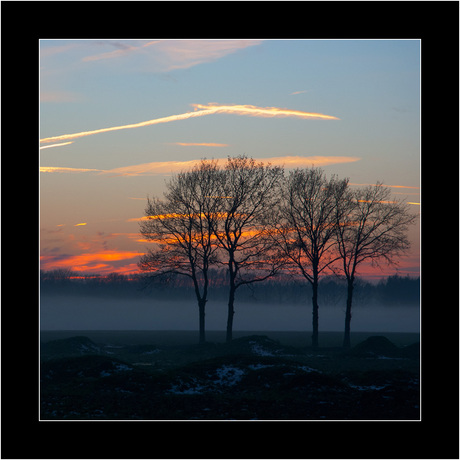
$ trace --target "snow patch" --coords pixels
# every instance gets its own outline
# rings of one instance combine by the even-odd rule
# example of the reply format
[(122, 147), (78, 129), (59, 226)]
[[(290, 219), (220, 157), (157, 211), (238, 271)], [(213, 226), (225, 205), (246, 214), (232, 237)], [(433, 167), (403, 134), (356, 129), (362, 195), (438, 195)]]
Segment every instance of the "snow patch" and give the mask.
[(183, 381), (179, 381), (179, 384), (173, 385), (171, 389), (166, 392), (170, 393), (183, 395), (186, 394), (190, 395), (193, 394), (198, 394), (202, 393), (202, 391), (206, 390), (206, 387), (198, 383), (196, 379), (192, 379), (192, 381), (188, 383), (184, 383)]
[(249, 342), (252, 346), (251, 348), (252, 352), (260, 356), (275, 356), (275, 354), (265, 349), (259, 344), (256, 342)]
[(100, 376), (103, 377), (107, 377), (113, 375), (113, 372), (120, 372), (129, 371), (133, 370), (133, 368), (127, 365), (121, 363), (117, 363), (113, 362), (114, 367), (115, 367), (114, 371), (103, 370), (100, 372)]
[(383, 385), (379, 386), (375, 385), (369, 385), (365, 386), (361, 385), (354, 385), (350, 384), (349, 386), (360, 391), (377, 391), (385, 388), (388, 385)]
[(216, 369), (216, 373), (218, 377), (218, 380), (214, 382), (219, 385), (232, 386), (240, 382), (242, 378), (245, 373), (245, 371), (239, 368), (227, 365), (225, 365), (220, 368)]

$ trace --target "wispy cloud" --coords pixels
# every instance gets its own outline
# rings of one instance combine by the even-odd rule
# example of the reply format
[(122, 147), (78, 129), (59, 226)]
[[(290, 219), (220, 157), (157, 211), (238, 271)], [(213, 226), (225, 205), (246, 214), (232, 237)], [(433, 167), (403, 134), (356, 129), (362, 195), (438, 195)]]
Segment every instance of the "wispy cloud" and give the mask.
[(162, 42), (159, 46), (164, 59), (163, 64), (166, 71), (189, 68), (196, 65), (211, 62), (243, 49), (261, 44), (261, 40), (170, 40)]
[[(200, 163), (202, 159), (196, 159), (185, 161), (174, 161), (152, 162), (116, 168), (107, 170), (57, 167), (41, 167), (40, 172), (57, 172), (62, 173), (66, 172), (70, 173), (79, 172), (96, 172), (103, 175), (118, 176), (141, 176), (169, 174), (187, 170)], [(318, 167), (359, 161), (360, 157), (342, 156), (280, 156), (282, 157), (260, 158), (254, 160), (269, 163), (274, 166), (283, 166), (288, 169), (307, 167)], [(228, 160), (224, 159), (216, 159), (222, 166)]]
[(117, 49), (107, 52), (89, 56), (82, 58), (83, 62), (97, 61), (106, 59), (110, 59), (119, 58), (125, 56), (129, 54), (138, 52), (149, 46), (160, 43), (162, 41), (151, 41), (146, 43), (138, 42), (133, 42), (133, 44), (120, 42), (119, 41), (111, 42), (105, 42), (113, 46), (115, 46)]
[(298, 156), (283, 156), (279, 157), (262, 159), (262, 161), (270, 162), (272, 165), (279, 166), (283, 166), (288, 169), (326, 166), (334, 164), (349, 163), (359, 161), (361, 157), (343, 156), (308, 156), (304, 157)]
[(96, 43), (100, 46), (103, 45), (107, 47), (116, 48), (105, 52), (86, 56), (82, 58), (82, 62), (92, 62), (106, 60), (126, 59), (135, 56), (143, 55), (144, 59), (141, 64), (137, 61), (136, 65), (140, 65), (144, 71), (159, 72), (168, 72), (179, 69), (186, 69), (197, 65), (214, 61), (243, 49), (261, 44), (262, 40), (154, 40), (150, 41), (140, 40), (113, 41), (108, 40)]
[(111, 169), (99, 173), (102, 174), (106, 174), (114, 176), (130, 176), (153, 175), (169, 174), (189, 169), (201, 162), (201, 160), (191, 160), (187, 161), (176, 161), (152, 162)]
[(259, 107), (251, 105), (221, 105), (214, 103), (206, 105), (200, 104), (192, 104), (196, 111), (181, 114), (158, 118), (138, 123), (117, 126), (69, 134), (65, 134), (41, 139), (40, 142), (47, 143), (73, 139), (108, 132), (121, 130), (138, 128), (158, 124), (215, 114), (229, 114), (269, 118), (281, 117), (289, 117), (305, 119), (339, 120), (333, 116), (317, 113), (306, 112), (284, 108), (270, 107)]
[(307, 92), (307, 90), (301, 90), (303, 91), (298, 91), (290, 93), (290, 95), (295, 95), (302, 94)]

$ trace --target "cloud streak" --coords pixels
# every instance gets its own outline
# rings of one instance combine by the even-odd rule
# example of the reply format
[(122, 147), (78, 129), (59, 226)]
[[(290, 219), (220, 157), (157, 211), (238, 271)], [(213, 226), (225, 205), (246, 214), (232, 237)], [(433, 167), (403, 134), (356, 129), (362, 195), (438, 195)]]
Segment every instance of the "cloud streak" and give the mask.
[[(41, 172), (75, 173), (96, 172), (101, 175), (122, 176), (141, 176), (171, 174), (190, 169), (199, 164), (203, 160), (199, 159), (194, 160), (180, 161), (151, 162), (106, 170), (77, 168), (55, 167), (40, 167)], [(282, 157), (262, 158), (255, 158), (256, 161), (269, 163), (275, 166), (283, 166), (287, 169), (301, 168), (306, 167), (318, 167), (359, 161), (360, 157), (340, 156), (280, 156)], [(218, 164), (224, 165), (227, 159), (217, 159)]]
[[(181, 161), (153, 162), (117, 168), (100, 172), (100, 174), (106, 174), (120, 176), (155, 175), (164, 174), (170, 174), (190, 169), (201, 162), (200, 158), (195, 160)], [(305, 157), (297, 156), (281, 156), (283, 157), (263, 158), (255, 158), (256, 161), (270, 163), (274, 166), (283, 166), (288, 169), (317, 166), (317, 167), (335, 164), (355, 162), (360, 160), (360, 157), (338, 156), (309, 156)], [(218, 164), (223, 165), (228, 160), (224, 159), (217, 159)]]
[(75, 173), (96, 172), (100, 172), (105, 170), (95, 169), (71, 168), (69, 167), (53, 167), (41, 166), (40, 168), (40, 172), (49, 173)]
[[(416, 186), (395, 185), (392, 185), (382, 184), (386, 187), (395, 188), (415, 189), (420, 189), (420, 187)], [(355, 183), (351, 183), (348, 185), (357, 186), (374, 186), (377, 184), (367, 184)]]
[(339, 120), (334, 116), (275, 107), (259, 107), (251, 105), (222, 105), (214, 103), (208, 105), (196, 104), (192, 104), (196, 111), (181, 114), (158, 118), (142, 122), (99, 129), (69, 134), (65, 134), (41, 139), (40, 143), (48, 143), (60, 141), (66, 141), (87, 136), (126, 129), (132, 129), (176, 121), (216, 114), (228, 114), (268, 118), (287, 117), (305, 119)]

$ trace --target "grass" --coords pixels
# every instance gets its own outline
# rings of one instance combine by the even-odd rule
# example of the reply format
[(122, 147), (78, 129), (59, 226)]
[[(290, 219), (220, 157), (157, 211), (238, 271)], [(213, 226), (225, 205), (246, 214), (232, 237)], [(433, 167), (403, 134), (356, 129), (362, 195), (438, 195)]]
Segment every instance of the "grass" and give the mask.
[[(266, 335), (242, 335), (229, 342), (188, 343), (190, 338), (177, 332), (169, 335), (154, 333), (135, 344), (134, 334), (119, 334), (116, 342), (114, 333), (78, 335), (44, 342), (42, 335), (41, 358), (41, 419), (114, 420), (350, 420), (419, 420), (419, 359), (417, 346), (398, 346), (386, 337), (375, 340), (368, 337), (347, 352), (337, 346), (315, 349), (296, 346), (284, 334), (284, 343)], [(156, 337), (157, 342), (147, 343)]]

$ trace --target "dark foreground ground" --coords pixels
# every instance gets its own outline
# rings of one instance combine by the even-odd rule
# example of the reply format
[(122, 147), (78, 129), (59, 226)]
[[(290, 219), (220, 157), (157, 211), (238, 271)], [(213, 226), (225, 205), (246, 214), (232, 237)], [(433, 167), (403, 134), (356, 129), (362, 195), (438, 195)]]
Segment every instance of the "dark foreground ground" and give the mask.
[(294, 333), (239, 333), (231, 343), (225, 343), (222, 332), (208, 334), (209, 343), (196, 345), (196, 334), (181, 332), (88, 332), (84, 335), (61, 332), (42, 332), (41, 337), (41, 364), (40, 368), (41, 420), (420, 420), (420, 364), (418, 334), (354, 335), (351, 350), (345, 351), (339, 346), (339, 334), (323, 334), (323, 346), (315, 350), (305, 346), (305, 336)]

